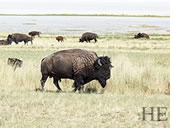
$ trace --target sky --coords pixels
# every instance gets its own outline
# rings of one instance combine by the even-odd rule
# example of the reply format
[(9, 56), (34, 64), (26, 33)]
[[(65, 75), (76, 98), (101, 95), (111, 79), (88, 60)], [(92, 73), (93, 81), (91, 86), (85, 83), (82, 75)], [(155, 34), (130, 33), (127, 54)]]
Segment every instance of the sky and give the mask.
[(26, 0), (0, 0), (0, 14), (148, 14), (165, 15), (169, 15), (170, 13), (170, 8), (169, 2), (171, 0)]

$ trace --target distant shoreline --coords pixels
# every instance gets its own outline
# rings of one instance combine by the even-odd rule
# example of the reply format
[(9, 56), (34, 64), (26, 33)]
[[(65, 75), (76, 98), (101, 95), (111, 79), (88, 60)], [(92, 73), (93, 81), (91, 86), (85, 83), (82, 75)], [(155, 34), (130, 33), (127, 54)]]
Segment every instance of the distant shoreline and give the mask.
[(106, 17), (171, 17), (168, 15), (141, 15), (127, 14), (0, 14), (0, 16), (97, 16), (101, 17), (99, 16)]

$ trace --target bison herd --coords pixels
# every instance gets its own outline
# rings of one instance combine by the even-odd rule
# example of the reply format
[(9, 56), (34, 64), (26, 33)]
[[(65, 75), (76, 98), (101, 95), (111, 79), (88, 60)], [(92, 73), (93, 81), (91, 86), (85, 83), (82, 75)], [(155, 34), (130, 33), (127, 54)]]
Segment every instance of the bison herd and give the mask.
[[(16, 33), (10, 34), (8, 35), (6, 40), (0, 40), (0, 45), (11, 45), (12, 43), (13, 42), (17, 44), (20, 42), (24, 42), (24, 44), (28, 44), (26, 43), (31, 42), (31, 44), (33, 44), (33, 40), (35, 37), (36, 36), (40, 37), (41, 32), (37, 31), (32, 31), (28, 33), (28, 35), (20, 33)], [(85, 32), (85, 34), (84, 32), (80, 38), (79, 37), (79, 42), (87, 42), (87, 43), (89, 42), (90, 43), (93, 39), (96, 44), (98, 36), (96, 33), (89, 32)], [(148, 39), (150, 38), (148, 34), (144, 33), (139, 33), (133, 37), (136, 39), (140, 38), (144, 38)], [(66, 39), (62, 36), (57, 36), (56, 39), (58, 42), (62, 42)]]
[[(40, 81), (41, 85), (41, 90), (43, 91), (45, 90), (44, 86), (46, 81), (48, 77), (53, 78), (53, 82), (56, 87), (57, 87), (58, 91), (62, 91), (59, 85), (59, 82), (61, 82), (61, 79), (70, 79), (74, 80), (74, 85), (73, 83), (74, 91), (73, 89), (74, 92), (78, 90), (79, 91), (83, 88), (85, 84), (91, 82), (89, 81), (97, 80), (103, 88), (106, 86), (107, 81), (111, 76), (111, 69), (112, 67), (110, 58), (107, 56), (97, 56), (96, 52), (79, 49), (71, 49), (67, 50), (64, 50), (56, 52), (46, 57), (41, 60), (41, 72), (42, 76)], [(41, 32), (37, 31), (33, 31), (28, 33), (28, 35), (19, 33), (10, 34), (8, 35), (6, 40), (0, 40), (0, 45), (9, 45), (13, 42), (17, 44), (20, 42), (24, 42), (24, 44), (26, 44), (30, 41), (32, 45), (33, 44), (33, 40), (36, 36), (40, 37)], [(93, 39), (96, 44), (98, 36), (96, 33), (86, 32), (87, 33), (83, 33), (81, 37), (79, 38), (79, 42), (89, 42)], [(10, 65), (16, 70), (17, 67), (21, 67), (23, 63), (23, 61), (17, 58), (8, 58), (8, 60), (7, 64)], [(136, 39), (141, 38), (145, 38), (149, 39), (150, 38), (147, 34), (143, 33), (139, 33), (133, 37)], [(57, 36), (56, 39), (59, 42), (63, 42), (65, 38), (62, 36)]]
[[(37, 31), (32, 31), (28, 33), (28, 35), (20, 33), (16, 33), (10, 34), (8, 35), (6, 40), (0, 40), (0, 45), (11, 45), (12, 43), (13, 42), (17, 44), (20, 42), (24, 42), (24, 44), (28, 44), (26, 43), (31, 42), (31, 44), (33, 44), (33, 40), (35, 37), (36, 36), (40, 37), (41, 32)], [(87, 33), (82, 34), (81, 39), (80, 37), (79, 42), (85, 42), (83, 41), (90, 42), (91, 40), (95, 40), (93, 41), (97, 42), (98, 35), (94, 33), (90, 32), (85, 32)], [(63, 42), (65, 38), (62, 36), (57, 36), (56, 39), (59, 42)]]

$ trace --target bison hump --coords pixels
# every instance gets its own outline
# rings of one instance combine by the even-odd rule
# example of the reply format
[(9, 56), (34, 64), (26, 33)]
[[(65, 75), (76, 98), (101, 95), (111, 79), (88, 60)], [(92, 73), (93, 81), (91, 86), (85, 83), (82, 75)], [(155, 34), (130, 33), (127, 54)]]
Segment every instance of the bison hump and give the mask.
[(91, 53), (90, 54), (86, 54), (79, 56), (75, 58), (74, 57), (73, 64), (73, 69), (74, 75), (82, 75), (80, 74), (88, 75), (94, 70), (93, 65), (95, 61), (97, 58), (97, 56), (95, 54)]

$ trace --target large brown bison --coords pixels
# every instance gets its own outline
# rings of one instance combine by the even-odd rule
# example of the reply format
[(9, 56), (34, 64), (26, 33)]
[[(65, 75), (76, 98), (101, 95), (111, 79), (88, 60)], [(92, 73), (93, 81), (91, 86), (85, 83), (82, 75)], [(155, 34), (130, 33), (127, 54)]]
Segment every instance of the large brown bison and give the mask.
[(137, 39), (140, 38), (145, 38), (149, 39), (150, 38), (148, 34), (144, 33), (139, 33), (133, 37)]
[(107, 56), (98, 57), (96, 53), (91, 51), (84, 50), (78, 49), (72, 49), (68, 50), (64, 50), (56, 52), (42, 59), (41, 64), (41, 70), (42, 76), (41, 81), (42, 91), (44, 91), (44, 86), (46, 81), (48, 77), (53, 77), (53, 82), (59, 91), (61, 91), (61, 89), (57, 81), (61, 81), (61, 79), (70, 79), (74, 80), (74, 87), (75, 87), (74, 91), (79, 90), (83, 87), (83, 85), (93, 80), (97, 80), (101, 85), (104, 88), (106, 86), (106, 82), (110, 77), (110, 71), (112, 66), (111, 63), (110, 58)]
[(15, 33), (11, 35), (8, 35), (7, 40), (11, 40), (15, 42), (17, 44), (20, 42), (24, 42), (25, 44), (29, 42), (28, 41), (32, 42), (30, 43), (33, 44), (32, 39), (33, 41), (33, 38), (28, 36), (29, 35), (17, 33)]
[(79, 40), (79, 42), (85, 42), (83, 41), (90, 42), (91, 40), (95, 40), (93, 41), (97, 42), (98, 35), (96, 33), (86, 32), (85, 34), (84, 32)]
[(59, 41), (63, 42), (64, 41), (64, 37), (60, 36), (57, 36), (56, 39), (59, 43)]
[(27, 34), (33, 37), (35, 37), (37, 35), (39, 38), (41, 33), (42, 32), (36, 31), (32, 31)]

